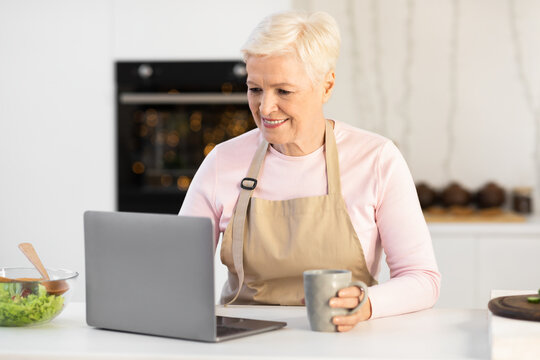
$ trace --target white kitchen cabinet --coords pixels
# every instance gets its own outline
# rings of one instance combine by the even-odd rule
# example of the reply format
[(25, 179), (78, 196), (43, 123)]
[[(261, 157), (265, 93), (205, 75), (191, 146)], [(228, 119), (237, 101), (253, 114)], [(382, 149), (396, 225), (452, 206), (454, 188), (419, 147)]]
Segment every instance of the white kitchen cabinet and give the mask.
[(430, 223), (429, 226), (432, 237), (435, 254), (442, 274), (442, 283), (441, 294), (436, 307), (468, 308), (486, 308), (492, 289), (501, 289), (510, 290), (531, 288), (536, 289), (540, 287), (540, 219), (531, 219), (525, 223), (501, 224), (486, 223), (476, 224), (455, 223), (449, 224)]
[(440, 296), (437, 307), (454, 307), (459, 306), (463, 308), (472, 308), (474, 303), (474, 291), (462, 291), (459, 289), (474, 289), (474, 276), (470, 275), (475, 273), (475, 261), (474, 238), (465, 234), (460, 237), (450, 236), (442, 234), (434, 237), (433, 241), (434, 249), (438, 265), (442, 275), (442, 284)]

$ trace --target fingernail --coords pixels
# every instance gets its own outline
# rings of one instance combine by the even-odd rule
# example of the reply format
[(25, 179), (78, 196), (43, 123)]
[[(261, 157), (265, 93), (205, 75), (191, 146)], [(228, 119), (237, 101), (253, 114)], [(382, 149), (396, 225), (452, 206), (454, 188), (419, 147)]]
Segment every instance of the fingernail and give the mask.
[(333, 300), (330, 300), (329, 305), (332, 306), (336, 304), (336, 300), (335, 299), (331, 299)]
[(336, 317), (333, 319), (333, 323), (335, 324), (339, 324), (341, 321), (341, 319)]

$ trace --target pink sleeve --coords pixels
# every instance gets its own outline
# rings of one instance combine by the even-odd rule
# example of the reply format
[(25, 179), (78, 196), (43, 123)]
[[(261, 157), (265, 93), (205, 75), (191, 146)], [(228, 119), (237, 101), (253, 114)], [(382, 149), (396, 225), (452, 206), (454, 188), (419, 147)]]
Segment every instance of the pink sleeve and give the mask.
[(215, 193), (217, 181), (217, 152), (214, 148), (206, 157), (196, 173), (190, 185), (183, 203), (179, 212), (180, 215), (207, 217), (212, 219), (214, 223), (215, 242), (217, 243), (219, 236), (219, 222), (221, 215), (221, 211), (218, 211), (215, 205)]
[(382, 244), (390, 271), (390, 281), (371, 287), (369, 296), (372, 304), (372, 318), (383, 317), (416, 311), (432, 307), (435, 303), (439, 295), (441, 276), (438, 270), (433, 250), (430, 234), (421, 210), (413, 180), (404, 158), (392, 142), (388, 142), (383, 146), (379, 155), (378, 168), (378, 178), (376, 220)]

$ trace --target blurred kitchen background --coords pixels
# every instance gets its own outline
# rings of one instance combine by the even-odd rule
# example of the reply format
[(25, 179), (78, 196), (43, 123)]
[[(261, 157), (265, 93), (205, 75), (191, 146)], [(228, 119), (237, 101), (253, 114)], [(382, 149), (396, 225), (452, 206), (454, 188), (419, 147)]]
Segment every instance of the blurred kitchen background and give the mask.
[[(395, 141), (407, 160), (415, 181), (440, 190), (455, 181), (472, 193), (492, 181), (507, 192), (502, 208), (511, 210), (511, 191), (517, 187), (531, 189), (532, 211), (522, 223), (429, 223), (443, 277), (443, 289), (438, 306), (483, 307), (491, 289), (526, 289), (539, 287), (540, 223), (537, 219), (540, 196), (540, 1), (532, 0), (283, 0), (254, 1), (240, 0), (95, 0), (89, 1), (53, 0), (0, 0), (0, 267), (30, 265), (15, 245), (32, 241), (47, 266), (73, 269), (81, 273), (74, 301), (84, 301), (83, 211), (88, 210), (129, 210), (160, 209), (153, 202), (156, 196), (169, 199), (167, 212), (177, 212), (191, 176), (192, 160), (185, 160), (185, 168), (173, 169), (165, 163), (182, 162), (182, 153), (191, 152), (202, 159), (212, 145), (252, 126), (242, 94), (242, 72), (239, 49), (255, 25), (267, 14), (288, 9), (325, 10), (334, 16), (340, 25), (342, 40), (335, 93), (325, 109), (328, 117), (379, 133)], [(151, 137), (162, 145), (160, 172), (149, 173), (149, 159), (155, 159), (157, 150), (150, 150)], [(200, 128), (210, 113), (217, 114), (210, 129)], [(227, 100), (199, 97), (208, 92), (228, 95)], [(190, 129), (174, 126), (178, 131), (167, 130), (167, 124), (189, 123)], [(177, 96), (189, 91), (196, 96), (189, 101)], [(201, 138), (195, 142), (190, 134), (200, 130)], [(223, 269), (216, 262), (221, 282)], [(384, 268), (380, 278), (389, 277)]]

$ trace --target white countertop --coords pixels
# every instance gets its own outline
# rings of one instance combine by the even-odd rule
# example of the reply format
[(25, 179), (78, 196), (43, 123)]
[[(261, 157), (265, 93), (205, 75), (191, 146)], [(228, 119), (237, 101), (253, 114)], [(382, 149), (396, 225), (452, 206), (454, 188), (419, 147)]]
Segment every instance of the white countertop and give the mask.
[[(489, 312), (490, 334), (490, 340), (492, 351), (492, 360), (504, 359), (535, 360), (540, 359), (540, 322), (513, 319), (497, 316)], [(493, 290), (491, 294), (492, 298), (503, 296), (536, 294), (537, 290), (514, 291), (508, 290)]]
[(300, 359), (349, 359), (353, 358), (380, 359), (418, 358), (429, 359), (489, 359), (488, 328), (488, 311), (480, 310), (433, 309), (404, 315), (373, 320), (359, 324), (349, 333), (319, 333), (310, 331), (304, 307), (242, 306), (218, 307), (218, 315), (286, 321), (289, 325), (281, 330), (213, 344), (95, 329), (87, 326), (85, 322), (85, 303), (71, 303), (62, 314), (51, 322), (40, 326), (21, 328), (0, 328), (0, 359), (200, 359)]

